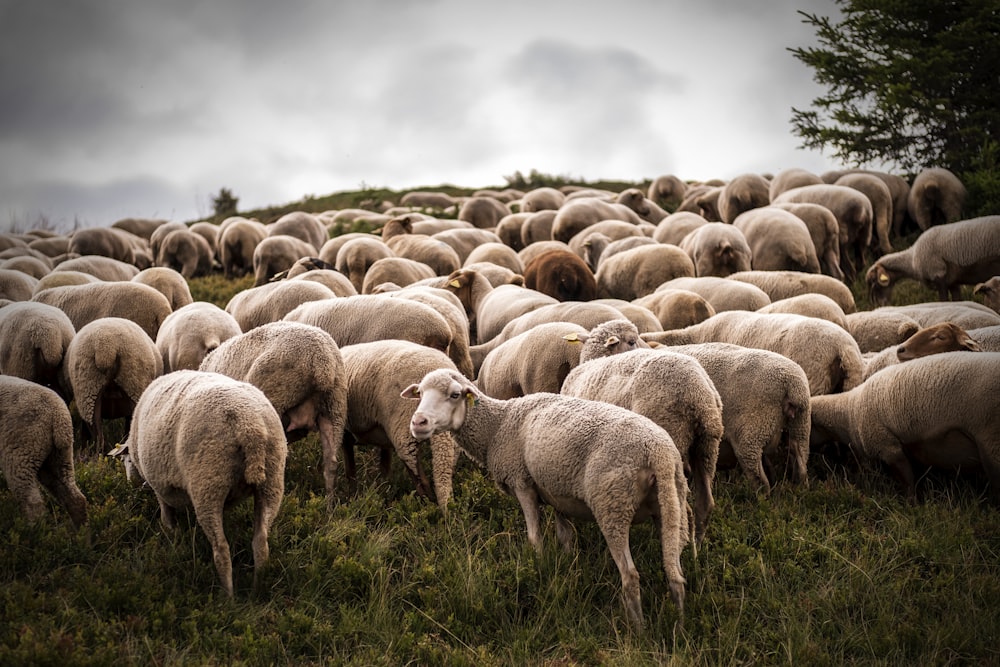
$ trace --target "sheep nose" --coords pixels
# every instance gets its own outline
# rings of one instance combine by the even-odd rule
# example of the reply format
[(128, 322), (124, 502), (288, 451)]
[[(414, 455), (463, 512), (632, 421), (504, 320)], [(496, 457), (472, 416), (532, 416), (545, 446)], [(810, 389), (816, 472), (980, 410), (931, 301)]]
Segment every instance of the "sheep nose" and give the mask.
[(414, 414), (411, 420), (411, 425), (419, 427), (427, 426), (429, 420), (425, 416), (418, 414)]

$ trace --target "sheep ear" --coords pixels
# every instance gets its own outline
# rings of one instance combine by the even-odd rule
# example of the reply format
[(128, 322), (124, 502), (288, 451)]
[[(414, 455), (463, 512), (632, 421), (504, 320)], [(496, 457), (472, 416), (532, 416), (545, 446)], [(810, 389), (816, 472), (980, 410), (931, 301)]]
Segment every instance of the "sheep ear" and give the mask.
[(984, 283), (979, 283), (981, 284), (976, 285), (973, 291), (973, 294), (988, 294), (992, 292), (992, 288)]
[(107, 453), (107, 456), (119, 458), (123, 457), (128, 454), (128, 443), (124, 442), (116, 445), (112, 450)]
[(982, 352), (982, 349), (976, 340), (971, 337), (967, 338), (961, 343), (962, 347), (970, 351), (978, 352)]
[(420, 398), (420, 392), (418, 384), (411, 384), (410, 386), (403, 390), (400, 396), (403, 398), (418, 399)]
[(620, 343), (620, 339), (616, 336), (612, 335), (606, 340), (605, 347), (609, 348), (614, 346)]

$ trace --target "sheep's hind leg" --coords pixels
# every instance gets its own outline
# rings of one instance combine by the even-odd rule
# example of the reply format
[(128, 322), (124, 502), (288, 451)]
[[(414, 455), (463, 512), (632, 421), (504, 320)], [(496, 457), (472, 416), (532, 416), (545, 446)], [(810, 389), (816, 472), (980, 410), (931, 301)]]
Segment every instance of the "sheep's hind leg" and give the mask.
[(614, 508), (604, 508), (594, 507), (593, 512), (597, 523), (607, 543), (613, 559), (618, 567), (622, 581), (622, 592), (623, 600), (630, 623), (637, 629), (642, 629), (644, 623), (642, 611), (638, 572), (631, 556), (629, 545), (629, 531), (634, 508), (630, 515), (622, 507), (619, 512)]
[[(210, 509), (200, 509), (196, 506), (195, 511), (197, 520), (212, 546), (214, 564), (223, 587), (228, 597), (233, 598), (233, 580), (230, 548), (223, 530), (223, 505), (220, 503)], [(255, 534), (255, 550), (257, 546)]]

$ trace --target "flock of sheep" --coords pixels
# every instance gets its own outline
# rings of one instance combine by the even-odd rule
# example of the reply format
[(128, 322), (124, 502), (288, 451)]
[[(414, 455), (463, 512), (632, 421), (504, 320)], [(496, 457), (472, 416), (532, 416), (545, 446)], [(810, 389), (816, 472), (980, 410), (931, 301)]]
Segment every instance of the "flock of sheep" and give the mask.
[[(74, 479), (74, 444), (106, 452), (103, 421), (125, 417), (129, 438), (108, 453), (122, 459), (128, 479), (153, 489), (169, 530), (177, 508), (192, 504), (226, 593), (233, 595), (232, 565), (221, 516), (228, 502), (254, 497), (253, 549), (255, 572), (268, 558), (268, 531), (282, 504), (287, 447), (311, 432), (319, 432), (326, 499), (335, 504), (339, 461), (354, 485), (356, 444), (378, 447), (383, 473), (397, 455), (419, 491), (447, 511), (457, 459), (463, 451), (520, 503), (531, 545), (542, 548), (540, 506), (554, 507), (559, 543), (572, 548), (571, 516), (597, 521), (621, 576), (628, 620), (642, 626), (638, 575), (629, 550), (629, 525), (651, 517), (659, 529), (670, 595), (680, 612), (686, 595), (680, 551), (705, 539), (713, 507), (715, 471), (737, 467), (766, 494), (782, 476), (772, 468), (783, 451), (789, 480), (806, 485), (808, 457), (830, 442), (850, 446), (860, 457), (884, 462), (909, 494), (915, 491), (914, 464), (982, 469), (995, 493), (1000, 482), (1000, 216), (960, 220), (965, 190), (950, 171), (927, 168), (910, 183), (895, 175), (865, 170), (818, 175), (792, 168), (770, 178), (748, 173), (725, 182), (687, 183), (671, 175), (619, 193), (579, 187), (486, 191), (459, 200), (437, 192), (411, 192), (394, 205), (286, 215), (268, 225), (236, 215), (219, 224), (130, 219), (65, 235), (38, 230), (0, 236), (0, 462), (10, 494), (31, 519), (46, 513), (41, 487), (49, 489), (77, 526), (86, 523), (87, 501)], [(254, 286), (235, 295), (224, 308), (192, 300), (188, 279), (217, 271), (231, 277), (254, 273)], [(941, 301), (891, 307), (892, 288), (906, 278), (937, 289)], [(848, 283), (875, 257), (865, 276), (876, 309), (858, 312)], [(331, 226), (362, 219), (379, 231), (329, 236)], [(921, 233), (908, 249), (892, 248), (910, 226)], [(985, 304), (961, 299), (960, 286), (973, 285)], [(82, 425), (85, 443), (74, 443), (74, 414)], [(429, 452), (430, 476), (421, 460)]]

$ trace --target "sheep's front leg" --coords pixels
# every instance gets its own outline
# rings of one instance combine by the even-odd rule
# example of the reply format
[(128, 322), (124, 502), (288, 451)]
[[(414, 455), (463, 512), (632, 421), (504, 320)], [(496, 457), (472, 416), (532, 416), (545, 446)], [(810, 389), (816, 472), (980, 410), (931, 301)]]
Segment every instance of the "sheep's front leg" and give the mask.
[(539, 499), (536, 489), (532, 486), (521, 486), (514, 489), (514, 494), (521, 506), (525, 519), (526, 524), (528, 541), (535, 548), (538, 553), (541, 553), (542, 545)]
[(556, 510), (555, 515), (556, 534), (559, 541), (566, 553), (572, 553), (573, 549), (574, 533), (572, 525), (567, 518)]

